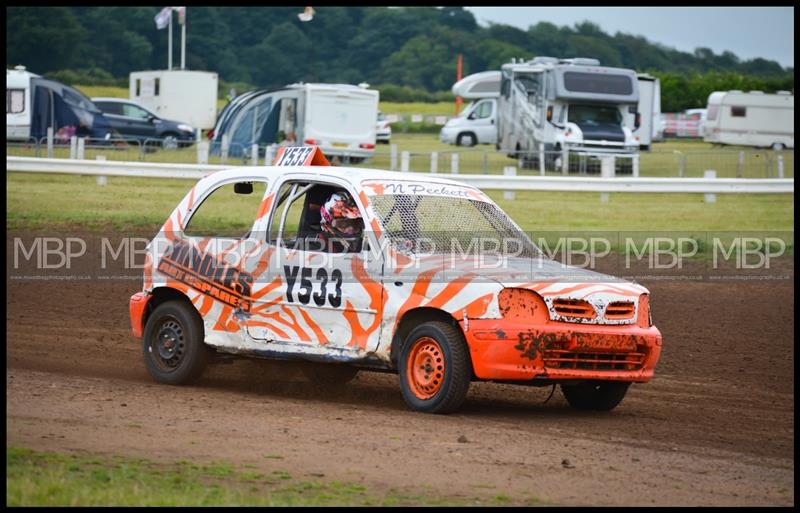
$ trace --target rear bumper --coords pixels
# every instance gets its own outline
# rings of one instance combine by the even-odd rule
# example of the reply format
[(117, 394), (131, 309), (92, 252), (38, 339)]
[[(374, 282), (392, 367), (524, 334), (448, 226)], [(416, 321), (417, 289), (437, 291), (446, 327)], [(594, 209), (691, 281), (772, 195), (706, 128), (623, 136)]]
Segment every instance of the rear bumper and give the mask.
[(138, 292), (131, 296), (129, 303), (129, 307), (131, 327), (133, 336), (137, 338), (141, 338), (143, 334), (144, 322), (144, 317), (147, 305), (152, 296), (143, 292)]
[(479, 379), (505, 381), (523, 381), (537, 379), (562, 380), (577, 380), (582, 379), (645, 382), (651, 380), (661, 352), (662, 336), (656, 327), (643, 328), (636, 325), (590, 325), (556, 322), (548, 322), (542, 325), (509, 322), (503, 319), (480, 320), (468, 319), (468, 328), (465, 332), (475, 374)]

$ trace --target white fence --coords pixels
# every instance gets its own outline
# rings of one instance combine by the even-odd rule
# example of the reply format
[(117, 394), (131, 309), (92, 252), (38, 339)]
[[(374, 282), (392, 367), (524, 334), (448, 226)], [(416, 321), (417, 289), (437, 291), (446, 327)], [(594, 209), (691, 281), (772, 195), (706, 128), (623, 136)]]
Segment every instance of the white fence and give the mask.
[[(446, 177), (486, 190), (531, 191), (614, 192), (665, 193), (794, 193), (794, 179), (679, 178), (605, 177), (567, 176), (514, 176), (510, 170), (508, 176), (474, 174), (446, 175)], [(7, 171), (75, 174), (84, 175), (198, 179), (212, 172), (236, 166), (131, 162), (120, 162), (100, 160), (54, 159), (7, 156)]]

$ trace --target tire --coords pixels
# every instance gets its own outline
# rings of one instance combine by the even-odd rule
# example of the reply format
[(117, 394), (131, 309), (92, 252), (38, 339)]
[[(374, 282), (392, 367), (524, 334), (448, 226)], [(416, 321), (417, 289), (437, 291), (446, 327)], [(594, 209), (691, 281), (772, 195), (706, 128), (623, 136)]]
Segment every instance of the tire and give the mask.
[(785, 147), (786, 146), (782, 143), (774, 143), (771, 145), (771, 149), (776, 150), (783, 150)]
[(404, 342), (398, 360), (398, 370), (402, 395), (407, 405), (413, 410), (429, 413), (448, 413), (457, 410), (462, 404), (465, 398), (471, 381), (472, 367), (467, 347), (462, 334), (456, 327), (444, 322), (432, 321), (423, 324), (412, 330)]
[(162, 138), (162, 149), (177, 149), (179, 145), (178, 144), (178, 138), (177, 134), (171, 133), (165, 133)]
[(476, 138), (474, 134), (470, 133), (464, 133), (457, 136), (456, 144), (459, 146), (473, 147), (476, 143)]
[(616, 407), (622, 400), (625, 396), (630, 385), (630, 382), (600, 381), (592, 381), (571, 385), (562, 384), (561, 389), (564, 396), (571, 407), (580, 410), (610, 411)]
[(302, 367), (302, 371), (305, 376), (310, 381), (316, 384), (329, 387), (334, 386), (341, 386), (353, 380), (359, 372), (358, 368), (346, 364), (328, 363), (323, 364), (310, 364)]
[(142, 339), (144, 363), (149, 373), (157, 382), (173, 385), (189, 384), (199, 378), (210, 358), (212, 351), (204, 342), (204, 329), (202, 320), (194, 308), (185, 301), (174, 300), (163, 303), (156, 308), (147, 320)]

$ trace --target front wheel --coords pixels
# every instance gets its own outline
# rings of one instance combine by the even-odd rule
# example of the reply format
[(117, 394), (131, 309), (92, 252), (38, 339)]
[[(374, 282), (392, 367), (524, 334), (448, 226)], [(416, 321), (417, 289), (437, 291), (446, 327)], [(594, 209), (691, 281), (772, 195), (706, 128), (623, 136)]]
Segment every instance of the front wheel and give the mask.
[(147, 320), (142, 338), (144, 362), (148, 371), (158, 382), (174, 385), (191, 383), (199, 377), (207, 364), (212, 351), (204, 342), (204, 328), (201, 318), (191, 305), (183, 301), (168, 301), (158, 306)]
[(572, 385), (562, 384), (561, 389), (567, 401), (572, 408), (583, 410), (609, 411), (615, 408), (622, 400), (625, 396), (630, 385), (630, 382), (600, 381), (592, 381)]
[(471, 364), (466, 344), (461, 333), (455, 326), (442, 322), (434, 321), (425, 323), (412, 330), (406, 339), (399, 355), (398, 368), (402, 395), (408, 406), (414, 410), (430, 413), (447, 413), (457, 410), (464, 401), (470, 384), (472, 373)]

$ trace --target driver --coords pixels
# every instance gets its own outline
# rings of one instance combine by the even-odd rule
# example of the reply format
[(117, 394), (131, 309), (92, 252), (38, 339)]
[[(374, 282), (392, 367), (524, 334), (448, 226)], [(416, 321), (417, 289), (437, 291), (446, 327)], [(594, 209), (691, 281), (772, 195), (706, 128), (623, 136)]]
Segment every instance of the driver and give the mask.
[(329, 252), (357, 252), (361, 250), (361, 246), (364, 224), (361, 214), (352, 197), (345, 191), (340, 191), (331, 195), (320, 208), (320, 216), (321, 238)]

